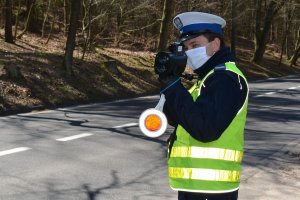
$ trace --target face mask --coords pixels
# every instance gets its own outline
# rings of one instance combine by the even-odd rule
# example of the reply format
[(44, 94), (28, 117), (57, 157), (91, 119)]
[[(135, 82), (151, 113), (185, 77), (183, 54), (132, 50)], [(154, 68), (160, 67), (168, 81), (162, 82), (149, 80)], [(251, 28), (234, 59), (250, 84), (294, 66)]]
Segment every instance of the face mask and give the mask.
[(186, 54), (188, 58), (187, 61), (188, 65), (194, 70), (198, 69), (199, 68), (204, 65), (207, 61), (208, 60), (209, 60), (211, 56), (208, 56), (206, 53), (206, 46), (202, 47), (200, 47), (186, 51)]

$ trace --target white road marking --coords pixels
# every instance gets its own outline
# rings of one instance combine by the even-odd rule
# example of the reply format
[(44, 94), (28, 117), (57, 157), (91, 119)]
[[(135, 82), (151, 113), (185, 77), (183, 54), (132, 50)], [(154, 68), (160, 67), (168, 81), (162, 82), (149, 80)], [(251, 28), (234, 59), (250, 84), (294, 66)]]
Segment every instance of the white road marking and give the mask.
[(293, 90), (298, 89), (296, 88), (299, 87), (300, 89), (300, 86), (297, 86), (298, 87), (293, 87), (287, 88), (289, 89), (280, 90), (276, 92), (270, 92), (263, 94), (254, 96), (251, 98), (263, 97), (261, 96), (271, 95), (277, 93), (283, 92), (287, 90)]
[(268, 93), (267, 93), (260, 95), (253, 96), (253, 98), (262, 97), (263, 96), (275, 94), (275, 92), (270, 92)]
[(265, 93), (265, 95), (271, 95), (275, 93), (276, 92), (267, 92), (269, 93)]
[(25, 147), (18, 147), (20, 148), (9, 149), (11, 150), (0, 151), (0, 156), (4, 156), (10, 154), (16, 153), (28, 150), (32, 149), (31, 148)]
[(255, 95), (257, 96), (253, 96), (252, 98), (256, 98), (266, 96), (264, 95)]
[(298, 88), (296, 87), (290, 87), (292, 88), (288, 88), (288, 90), (294, 90)]
[(124, 128), (138, 126), (138, 123), (129, 123), (125, 124), (117, 126), (111, 127), (115, 129), (121, 128)]
[(63, 142), (77, 139), (90, 136), (94, 134), (88, 133), (82, 133), (84, 134), (80, 134), (67, 137), (56, 139), (58, 141), (63, 141)]

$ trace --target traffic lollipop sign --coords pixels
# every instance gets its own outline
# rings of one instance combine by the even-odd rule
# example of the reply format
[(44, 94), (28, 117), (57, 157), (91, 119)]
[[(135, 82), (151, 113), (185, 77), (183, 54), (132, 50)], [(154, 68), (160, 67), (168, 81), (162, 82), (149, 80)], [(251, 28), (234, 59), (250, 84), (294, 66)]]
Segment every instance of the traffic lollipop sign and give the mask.
[(162, 94), (159, 102), (155, 108), (151, 108), (144, 111), (141, 115), (139, 119), (139, 125), (140, 129), (143, 133), (144, 134), (149, 137), (154, 138), (161, 136), (166, 131), (167, 127), (167, 119), (164, 113), (162, 112), (163, 106), (165, 102), (165, 98), (163, 94)]

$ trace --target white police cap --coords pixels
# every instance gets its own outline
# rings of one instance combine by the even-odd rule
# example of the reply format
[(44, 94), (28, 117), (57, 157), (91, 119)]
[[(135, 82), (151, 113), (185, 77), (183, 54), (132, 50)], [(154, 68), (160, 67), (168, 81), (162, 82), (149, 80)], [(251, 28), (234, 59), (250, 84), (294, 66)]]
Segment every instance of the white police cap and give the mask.
[[(175, 17), (173, 21), (174, 26), (180, 31), (180, 36), (181, 38), (185, 37), (189, 35), (194, 35), (207, 32), (211, 32), (216, 33), (222, 35), (222, 28), (224, 28), (226, 24), (226, 21), (222, 18), (218, 16), (212, 14), (200, 12), (186, 12), (180, 14), (176, 16)], [(190, 37), (187, 39), (191, 39)]]

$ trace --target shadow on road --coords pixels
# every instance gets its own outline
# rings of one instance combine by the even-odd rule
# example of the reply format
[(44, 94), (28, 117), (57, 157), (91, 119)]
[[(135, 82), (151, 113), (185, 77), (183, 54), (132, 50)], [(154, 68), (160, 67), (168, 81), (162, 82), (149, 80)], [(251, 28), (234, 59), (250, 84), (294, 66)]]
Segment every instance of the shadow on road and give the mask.
[[(72, 118), (68, 116), (69, 111), (63, 111), (65, 118), (37, 116), (29, 115), (20, 115), (17, 117), (23, 120), (21, 121), (32, 121), (32, 122), (44, 120), (45, 121), (54, 121), (65, 122), (69, 124), (69, 125), (73, 127), (77, 127), (91, 129), (101, 130), (105, 131), (105, 133), (109, 134), (111, 133), (125, 135), (152, 142), (158, 143), (162, 145), (167, 145), (166, 141), (168, 133), (164, 134), (164, 136), (159, 138), (150, 138), (146, 136), (145, 136), (139, 131), (135, 131), (132, 129), (137, 127), (137, 124), (135, 127), (113, 128), (111, 126), (107, 127), (95, 125), (96, 124), (88, 123), (91, 121), (87, 118), (83, 119), (82, 117), (78, 118)], [(102, 117), (107, 116), (114, 117), (114, 115), (103, 114), (97, 113), (97, 115)], [(130, 118), (128, 114), (128, 116), (117, 116), (122, 118), (124, 117), (127, 118)], [(84, 114), (84, 112), (78, 112), (76, 113)], [(170, 133), (170, 130), (166, 131)]]

